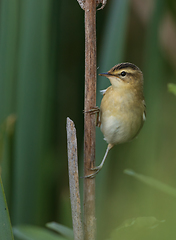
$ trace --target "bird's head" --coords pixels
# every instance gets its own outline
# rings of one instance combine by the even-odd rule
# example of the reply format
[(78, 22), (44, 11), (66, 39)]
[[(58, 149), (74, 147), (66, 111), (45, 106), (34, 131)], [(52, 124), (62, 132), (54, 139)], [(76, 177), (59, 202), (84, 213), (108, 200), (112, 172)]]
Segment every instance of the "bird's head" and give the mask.
[(127, 63), (121, 63), (116, 65), (108, 71), (109, 72), (98, 74), (101, 76), (106, 76), (110, 81), (113, 87), (118, 87), (122, 86), (127, 87), (133, 87), (134, 85), (134, 88), (138, 87), (143, 88), (143, 75), (141, 70), (135, 65), (131, 63), (125, 62)]

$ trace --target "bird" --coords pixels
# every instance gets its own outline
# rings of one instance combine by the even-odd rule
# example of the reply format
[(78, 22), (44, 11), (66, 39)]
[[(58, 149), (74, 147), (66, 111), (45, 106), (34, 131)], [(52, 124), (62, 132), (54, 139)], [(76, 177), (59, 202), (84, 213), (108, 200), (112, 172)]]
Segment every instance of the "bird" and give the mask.
[(113, 67), (107, 72), (98, 74), (106, 77), (110, 80), (111, 85), (106, 89), (101, 91), (103, 95), (101, 102), (100, 108), (96, 107), (92, 108), (88, 112), (97, 114), (97, 119), (96, 124), (101, 130), (104, 136), (104, 140), (108, 143), (107, 148), (105, 154), (101, 163), (99, 166), (89, 169), (95, 172), (85, 177), (90, 178), (94, 178), (96, 175), (102, 168), (107, 157), (109, 150), (113, 148), (115, 145), (131, 141), (133, 139), (137, 136), (141, 129), (146, 119), (146, 106), (144, 98), (143, 89), (144, 84), (142, 71), (133, 63), (126, 62), (118, 64)]

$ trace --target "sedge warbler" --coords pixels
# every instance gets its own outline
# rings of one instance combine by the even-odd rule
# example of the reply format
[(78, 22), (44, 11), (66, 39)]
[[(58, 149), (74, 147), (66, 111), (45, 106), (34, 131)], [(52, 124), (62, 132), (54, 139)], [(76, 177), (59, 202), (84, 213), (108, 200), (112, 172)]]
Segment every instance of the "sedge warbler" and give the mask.
[(94, 108), (87, 112), (97, 113), (97, 126), (99, 126), (104, 136), (104, 138), (108, 144), (106, 152), (102, 161), (100, 165), (96, 167), (89, 169), (95, 172), (85, 177), (93, 178), (101, 170), (106, 159), (107, 155), (109, 151), (113, 146), (118, 144), (127, 142), (135, 138), (141, 129), (146, 118), (146, 107), (144, 99), (143, 90), (143, 75), (141, 70), (135, 65), (127, 62), (116, 65), (107, 72), (99, 74), (101, 76), (105, 76), (110, 80), (111, 84), (107, 89), (101, 91), (103, 95), (100, 108)]

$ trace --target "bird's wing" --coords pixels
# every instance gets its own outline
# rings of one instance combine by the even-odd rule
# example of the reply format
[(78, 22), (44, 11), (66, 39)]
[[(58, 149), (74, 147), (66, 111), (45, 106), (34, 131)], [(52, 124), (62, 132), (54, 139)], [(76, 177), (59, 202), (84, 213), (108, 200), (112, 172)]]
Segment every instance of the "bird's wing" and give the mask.
[[(100, 127), (101, 125), (101, 116), (102, 112), (101, 114), (101, 109), (100, 107), (100, 111), (98, 115), (97, 114), (96, 126)], [(110, 85), (107, 89), (101, 90), (100, 89), (100, 93), (104, 94), (102, 95), (105, 96), (106, 92), (111, 89), (112, 86)]]
[(96, 112), (96, 126), (100, 127), (101, 125), (100, 114), (101, 116), (100, 108), (99, 111)]

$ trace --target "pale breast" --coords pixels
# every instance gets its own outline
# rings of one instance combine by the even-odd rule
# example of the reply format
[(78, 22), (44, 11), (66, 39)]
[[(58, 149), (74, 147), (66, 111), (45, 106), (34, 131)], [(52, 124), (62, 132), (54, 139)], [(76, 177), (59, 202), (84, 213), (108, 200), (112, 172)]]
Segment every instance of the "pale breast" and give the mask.
[(113, 89), (108, 89), (102, 100), (100, 109), (101, 113), (100, 115), (101, 125), (101, 130), (104, 135), (105, 139), (108, 143), (115, 144), (123, 143), (129, 141), (135, 137), (137, 135), (141, 128), (143, 124), (143, 117), (144, 107), (141, 100), (139, 104), (135, 102), (137, 100), (132, 96), (127, 96), (123, 95), (126, 93), (119, 94), (118, 96), (118, 92), (115, 92), (111, 90)]

